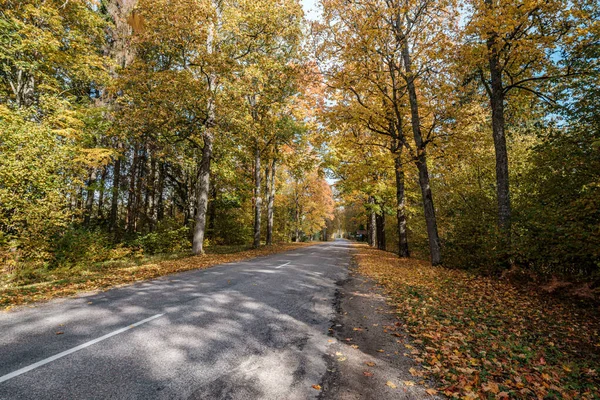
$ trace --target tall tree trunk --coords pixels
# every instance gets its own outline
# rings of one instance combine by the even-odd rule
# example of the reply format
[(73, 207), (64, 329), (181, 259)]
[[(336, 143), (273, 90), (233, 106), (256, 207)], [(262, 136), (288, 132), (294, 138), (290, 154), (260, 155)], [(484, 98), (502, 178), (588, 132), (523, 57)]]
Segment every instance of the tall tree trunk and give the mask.
[(417, 153), (415, 161), (419, 172), (419, 182), (421, 190), (428, 235), (430, 254), (432, 265), (437, 265), (441, 264), (441, 250), (434, 205), (430, 184), (426, 154), (426, 146), (423, 140), (421, 132), (421, 124), (415, 82), (415, 75), (413, 74), (411, 60), (407, 40), (405, 39), (402, 49), (402, 54), (404, 63), (406, 80), (411, 113), (411, 123), (413, 134), (417, 149)]
[(502, 71), (500, 65), (500, 61), (494, 50), (496, 41), (495, 36), (491, 36), (488, 40), (488, 48), (490, 52), (489, 63), (491, 82), (488, 92), (492, 111), (492, 126), (496, 160), (496, 173), (498, 216), (498, 225), (501, 231), (503, 237), (504, 245), (509, 246), (507, 250), (510, 250), (511, 220), (511, 208), (509, 182), (509, 176), (508, 157), (505, 132), (504, 97), (504, 90), (502, 80)]
[(395, 164), (396, 190), (397, 210), (396, 216), (397, 218), (397, 227), (399, 243), (398, 253), (400, 257), (409, 257), (410, 255), (408, 242), (407, 229), (406, 207), (405, 192), (405, 181), (404, 170), (401, 157), (401, 147), (396, 151)]
[(165, 174), (165, 170), (166, 166), (165, 166), (164, 162), (159, 162), (158, 182), (158, 186), (156, 192), (155, 192), (157, 197), (156, 202), (156, 208), (157, 222), (163, 221), (164, 217), (164, 194)]
[(94, 187), (96, 182), (97, 176), (96, 170), (94, 167), (90, 172), (87, 186), (88, 186), (87, 190), (85, 206), (84, 221), (84, 225), (89, 227), (93, 210), (93, 206), (95, 194), (95, 189)]
[(268, 199), (267, 210), (267, 228), (266, 241), (267, 245), (272, 245), (273, 243), (274, 212), (274, 203), (276, 191), (275, 183), (276, 169), (276, 165), (277, 161), (275, 157), (271, 163), (270, 168), (267, 168), (268, 173), (267, 174)]
[(377, 239), (377, 248), (381, 250), (386, 250), (385, 224), (385, 214), (382, 209), (381, 214), (376, 214), (376, 227), (377, 235), (376, 233)]
[[(206, 220), (210, 187), (210, 174), (213, 151), (214, 136), (213, 129), (216, 124), (216, 106), (214, 97), (209, 97), (207, 104), (207, 119), (203, 136), (204, 145), (202, 151), (202, 157), (200, 165), (199, 178), (197, 193), (197, 206), (194, 231), (192, 243), (192, 249), (194, 254), (199, 255), (204, 254), (204, 242), (206, 226)], [(213, 23), (208, 26), (208, 34), (206, 44), (208, 54), (212, 54), (216, 51), (215, 46), (215, 41), (216, 31), (218, 24)], [(217, 77), (213, 72), (208, 76), (207, 88), (210, 92), (215, 93), (218, 87)], [(211, 2), (216, 11), (217, 20), (221, 20), (221, 9), (219, 3), (213, 0)]]
[(295, 237), (295, 242), (300, 242), (300, 210), (299, 201), (298, 196), (299, 198), (299, 193), (296, 192), (295, 197), (295, 206), (294, 215)]
[(265, 195), (267, 206), (267, 218), (266, 241), (266, 245), (269, 245), (269, 233), (269, 224), (268, 217), (270, 209), (269, 207), (270, 203), (271, 185), (271, 163), (267, 162), (267, 165), (265, 169)]
[(212, 128), (207, 128), (203, 136), (204, 142), (200, 167), (197, 198), (197, 205), (195, 226), (193, 238), (193, 253), (197, 255), (204, 254), (203, 246), (204, 242), (209, 193), (210, 189), (210, 169), (213, 150), (213, 137)]
[(121, 171), (121, 157), (117, 156), (113, 169), (113, 180), (111, 202), (111, 208), (109, 220), (109, 229), (112, 233), (117, 231), (118, 205), (119, 191), (120, 187)]
[(156, 159), (153, 153), (149, 152), (150, 162), (150, 176), (146, 188), (145, 213), (148, 225), (149, 232), (154, 232), (156, 206), (155, 202), (156, 180), (157, 170), (156, 163)]
[(133, 32), (130, 17), (139, 0), (110, 0), (105, 3), (107, 12), (115, 23), (110, 33), (111, 37), (107, 51), (116, 62), (111, 69), (111, 75), (116, 76), (116, 69), (125, 67), (133, 61), (135, 54), (130, 42), (130, 38)]
[(108, 167), (105, 166), (102, 171), (102, 173), (100, 179), (99, 197), (97, 217), (100, 222), (104, 219), (104, 209), (103, 211), (104, 206), (105, 186), (108, 173)]
[(255, 149), (254, 172), (254, 191), (255, 199), (254, 220), (254, 224), (253, 247), (256, 248), (260, 247), (261, 227), (261, 215), (262, 201), (261, 178), (261, 158), (260, 149), (257, 141)]
[(136, 143), (133, 149), (133, 155), (132, 162), (130, 170), (129, 179), (128, 199), (127, 206), (127, 213), (126, 228), (127, 232), (131, 234), (135, 231), (135, 212), (136, 200), (135, 196), (136, 192), (136, 182), (138, 162), (138, 147)]
[(370, 205), (368, 212), (369, 213), (368, 228), (368, 242), (369, 246), (373, 247), (377, 247), (377, 223), (376, 212), (374, 207), (375, 203), (375, 200), (371, 195), (368, 200), (368, 204)]
[(140, 148), (141, 154), (138, 160), (138, 175), (136, 185), (135, 203), (134, 212), (134, 232), (140, 232), (143, 227), (143, 218), (145, 210), (145, 201), (142, 192), (145, 187), (147, 187), (147, 151), (145, 147)]

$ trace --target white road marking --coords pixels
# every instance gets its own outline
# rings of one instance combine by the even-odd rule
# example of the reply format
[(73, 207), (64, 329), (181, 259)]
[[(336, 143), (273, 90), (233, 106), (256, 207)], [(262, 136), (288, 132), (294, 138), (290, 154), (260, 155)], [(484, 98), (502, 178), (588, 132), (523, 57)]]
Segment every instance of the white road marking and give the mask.
[(290, 262), (283, 264), (274, 268), (279, 269), (290, 264), (291, 264), (291, 260)]
[(126, 331), (163, 316), (165, 314), (158, 314), (151, 317), (117, 330), (98, 338), (85, 343), (50, 357), (13, 372), (0, 377), (0, 383), (4, 382), (15, 377), (35, 369), (39, 367), (54, 361), (95, 344)]

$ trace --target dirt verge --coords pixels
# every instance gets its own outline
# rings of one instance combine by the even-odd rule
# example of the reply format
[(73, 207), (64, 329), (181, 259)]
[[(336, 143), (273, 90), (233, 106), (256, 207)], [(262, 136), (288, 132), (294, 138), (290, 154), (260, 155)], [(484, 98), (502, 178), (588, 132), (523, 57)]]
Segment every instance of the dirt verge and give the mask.
[(356, 272), (356, 265), (351, 265), (349, 278), (338, 283), (335, 302), (336, 316), (330, 329), (331, 343), (327, 357), (328, 369), (321, 384), (322, 388), (320, 399), (379, 399), (434, 399), (432, 395), (427, 392), (436, 393), (417, 376), (417, 366), (413, 360), (404, 355), (410, 345), (408, 336), (398, 328), (399, 323), (394, 311), (386, 302), (385, 298), (374, 282)]

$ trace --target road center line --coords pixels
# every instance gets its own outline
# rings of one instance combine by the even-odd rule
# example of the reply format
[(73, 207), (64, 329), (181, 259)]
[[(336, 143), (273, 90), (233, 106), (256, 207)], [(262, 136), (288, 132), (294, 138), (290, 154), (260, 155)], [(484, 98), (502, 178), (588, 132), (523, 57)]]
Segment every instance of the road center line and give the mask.
[(290, 262), (292, 261), (288, 262), (279, 266), (278, 266), (274, 268), (279, 269), (292, 263)]
[(158, 314), (123, 328), (117, 330), (98, 338), (85, 343), (35, 363), (8, 374), (0, 377), (0, 383), (4, 382), (15, 377), (35, 369), (39, 367), (54, 361), (100, 342), (114, 336), (134, 328), (158, 318), (165, 314)]

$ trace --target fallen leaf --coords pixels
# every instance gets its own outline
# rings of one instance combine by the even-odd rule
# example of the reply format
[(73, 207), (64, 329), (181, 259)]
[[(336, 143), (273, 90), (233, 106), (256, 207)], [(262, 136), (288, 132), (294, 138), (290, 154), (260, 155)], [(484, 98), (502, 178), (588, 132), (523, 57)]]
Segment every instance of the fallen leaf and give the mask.
[[(443, 388), (438, 391), (456, 399), (506, 398), (600, 398), (599, 372), (598, 361), (583, 356), (600, 347), (597, 333), (600, 326), (600, 319), (596, 314), (577, 309), (560, 301), (549, 301), (539, 297), (533, 286), (531, 292), (521, 291), (508, 279), (498, 279), (460, 270), (433, 267), (427, 262), (414, 259), (397, 259), (384, 252), (361, 245), (356, 245), (355, 257), (360, 274), (372, 278), (383, 287), (396, 316), (401, 315), (403, 322), (395, 322), (396, 332), (387, 324), (380, 324), (381, 328), (389, 331), (390, 342), (406, 347), (405, 354), (423, 366), (410, 372), (417, 383), (422, 379), (436, 379)], [(550, 341), (530, 341), (529, 337), (550, 339)], [(394, 337), (395, 332), (403, 337)], [(386, 312), (378, 308), (376, 312)]]
[(365, 362), (366, 365), (370, 367), (372, 367), (376, 365), (376, 363), (371, 361), (367, 362)]
[(57, 334), (55, 335), (61, 335), (65, 333), (63, 331), (59, 331), (55, 333)]
[(484, 392), (490, 392), (494, 394), (500, 393), (499, 392), (499, 385), (494, 382), (490, 382), (482, 384), (482, 388)]
[(407, 386), (415, 386), (415, 382), (411, 381), (403, 381), (404, 385)]
[(434, 394), (435, 396), (438, 392), (437, 390), (430, 388), (431, 389), (426, 389), (425, 392), (433, 396)]
[(319, 391), (322, 389), (320, 385), (316, 384), (311, 386), (313, 387), (312, 388), (316, 390), (320, 390)]
[(386, 386), (387, 386), (393, 389), (396, 389), (397, 387), (393, 382), (389, 381), (386, 382)]
[(373, 376), (373, 373), (368, 371), (364, 371), (363, 374), (365, 376), (369, 377)]

